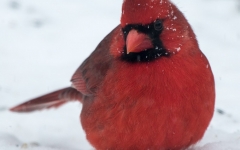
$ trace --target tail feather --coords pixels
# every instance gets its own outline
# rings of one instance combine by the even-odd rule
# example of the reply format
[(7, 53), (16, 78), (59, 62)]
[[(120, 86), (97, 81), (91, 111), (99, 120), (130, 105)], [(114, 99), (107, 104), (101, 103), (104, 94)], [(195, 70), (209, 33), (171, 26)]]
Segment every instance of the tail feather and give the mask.
[(77, 100), (81, 102), (82, 100), (83, 95), (75, 89), (70, 87), (66, 88), (65, 88), (45, 95), (28, 101), (21, 104), (10, 109), (11, 111), (18, 112), (29, 112), (37, 110), (52, 108), (56, 108), (70, 101)]

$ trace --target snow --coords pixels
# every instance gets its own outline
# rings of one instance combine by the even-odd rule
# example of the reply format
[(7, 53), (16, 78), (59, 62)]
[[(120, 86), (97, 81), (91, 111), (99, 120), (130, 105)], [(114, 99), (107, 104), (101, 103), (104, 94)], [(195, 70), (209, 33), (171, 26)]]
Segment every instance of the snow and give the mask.
[[(34, 150), (83, 150), (93, 149), (87, 142), (83, 131), (79, 122), (79, 114), (81, 110), (81, 104), (77, 103), (70, 103), (62, 107), (57, 110), (53, 109), (27, 114), (20, 114), (9, 112), (8, 108), (29, 99), (54, 90), (69, 86), (70, 84), (69, 80), (74, 72), (80, 64), (92, 51), (101, 39), (115, 27), (119, 23), (121, 11), (122, 0), (112, 1), (113, 0), (95, 1), (63, 0), (0, 0), (0, 101), (0, 149), (9, 150), (27, 149)], [(172, 0), (186, 16), (193, 28), (197, 36), (201, 49), (208, 58), (215, 76), (216, 88), (217, 93), (216, 102), (216, 110), (212, 121), (203, 139), (190, 149), (193, 150), (240, 150), (240, 96), (239, 92), (240, 86), (240, 53), (239, 49), (240, 45), (240, 3), (236, 0), (223, 1), (189, 0)]]

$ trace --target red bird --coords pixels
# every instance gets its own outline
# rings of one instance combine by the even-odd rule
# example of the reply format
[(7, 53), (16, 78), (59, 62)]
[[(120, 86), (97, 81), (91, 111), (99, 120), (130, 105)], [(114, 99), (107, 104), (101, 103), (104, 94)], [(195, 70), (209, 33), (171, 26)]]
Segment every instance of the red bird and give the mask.
[(95, 50), (81, 65), (74, 74), (72, 78), (72, 87), (65, 88), (38, 98), (31, 100), (11, 109), (12, 111), (21, 112), (26, 112), (53, 107), (57, 107), (71, 100), (79, 100), (83, 105), (80, 117), (83, 129), (85, 130), (87, 139), (96, 149), (103, 150), (109, 149), (130, 150), (138, 149), (175, 150), (179, 150), (184, 149), (195, 143), (201, 139), (213, 115), (215, 96), (214, 78), (208, 61), (204, 55), (200, 50), (194, 33), (189, 24), (181, 12), (169, 0), (124, 0), (122, 10), (121, 23), (101, 41)]

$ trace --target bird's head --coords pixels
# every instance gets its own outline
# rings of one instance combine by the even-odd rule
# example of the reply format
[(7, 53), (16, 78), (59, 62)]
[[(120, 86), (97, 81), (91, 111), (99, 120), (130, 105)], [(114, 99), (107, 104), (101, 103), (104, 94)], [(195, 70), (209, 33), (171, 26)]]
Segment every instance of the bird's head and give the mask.
[(191, 49), (191, 47), (197, 46), (197, 42), (194, 34), (190, 26), (185, 18), (181, 12), (177, 9), (175, 5), (168, 0), (124, 0), (122, 8), (121, 25), (121, 32), (120, 37), (116, 38), (111, 50), (114, 55), (124, 60), (131, 62), (141, 62), (152, 61), (160, 58), (161, 57), (168, 57), (174, 54), (176, 54), (182, 51), (187, 51)]

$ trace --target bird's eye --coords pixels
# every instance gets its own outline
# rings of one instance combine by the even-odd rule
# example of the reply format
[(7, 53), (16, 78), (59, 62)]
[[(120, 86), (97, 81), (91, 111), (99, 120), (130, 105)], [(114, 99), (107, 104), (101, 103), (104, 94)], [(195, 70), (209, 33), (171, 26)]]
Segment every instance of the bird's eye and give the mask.
[(159, 20), (157, 20), (154, 22), (154, 26), (155, 30), (160, 31), (163, 29), (163, 25), (161, 20), (157, 19)]

